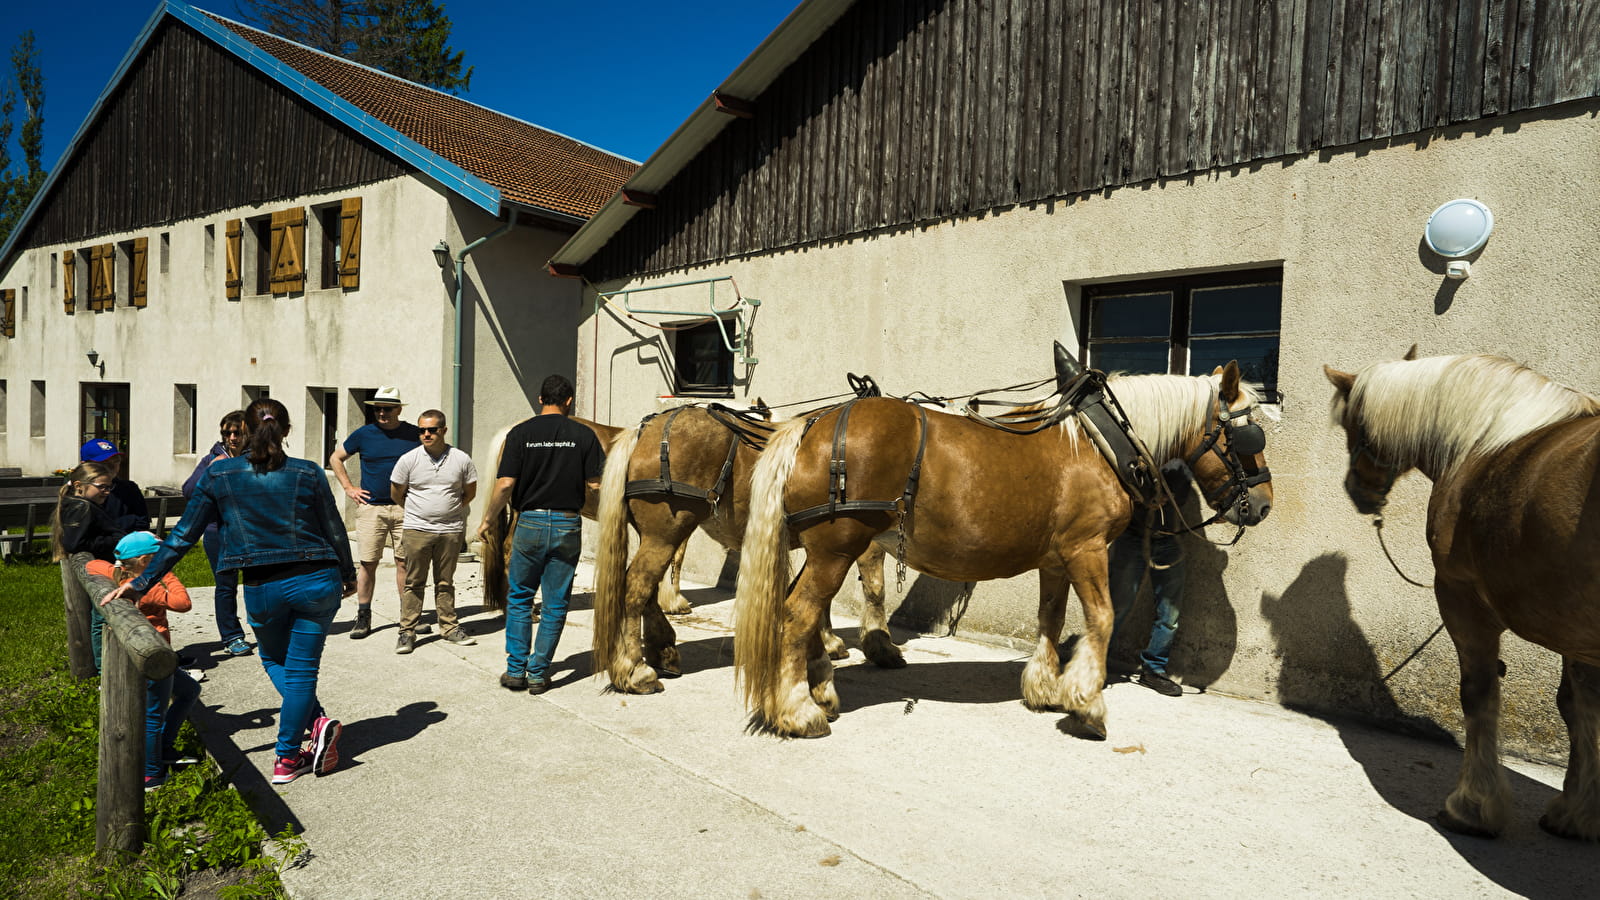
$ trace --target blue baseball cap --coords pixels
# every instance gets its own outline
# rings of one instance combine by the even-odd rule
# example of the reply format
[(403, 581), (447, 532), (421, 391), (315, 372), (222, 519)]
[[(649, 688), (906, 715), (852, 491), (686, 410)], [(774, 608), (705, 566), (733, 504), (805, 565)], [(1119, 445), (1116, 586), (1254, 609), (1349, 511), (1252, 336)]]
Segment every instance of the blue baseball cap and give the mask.
[(108, 440), (102, 438), (88, 441), (83, 444), (80, 450), (80, 460), (84, 461), (101, 462), (108, 460), (121, 454), (116, 445)]
[(153, 533), (146, 531), (131, 532), (119, 540), (115, 548), (115, 555), (118, 560), (124, 560), (156, 553), (160, 547), (161, 542)]

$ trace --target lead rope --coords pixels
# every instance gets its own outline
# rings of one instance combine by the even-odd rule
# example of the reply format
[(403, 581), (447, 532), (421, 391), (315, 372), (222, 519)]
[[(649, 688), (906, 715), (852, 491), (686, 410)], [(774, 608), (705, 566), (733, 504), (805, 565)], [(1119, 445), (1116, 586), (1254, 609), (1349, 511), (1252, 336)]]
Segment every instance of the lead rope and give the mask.
[[(1381, 547), (1392, 567), (1403, 580), (1411, 584), (1425, 589), (1432, 587), (1407, 576), (1400, 568), (1388, 549), (1383, 536), (1384, 517), (1379, 514), (1374, 516), (1374, 526), (1377, 532)], [(1403, 668), (1418, 656), (1445, 627), (1442, 621), (1417, 648), (1379, 680), (1386, 683)]]

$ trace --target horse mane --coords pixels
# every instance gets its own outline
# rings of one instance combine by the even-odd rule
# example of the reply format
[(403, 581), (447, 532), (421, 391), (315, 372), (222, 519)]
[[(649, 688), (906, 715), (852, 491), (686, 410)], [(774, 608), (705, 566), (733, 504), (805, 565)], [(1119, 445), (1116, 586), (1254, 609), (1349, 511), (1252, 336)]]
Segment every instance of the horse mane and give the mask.
[(1358, 372), (1347, 402), (1350, 412), (1357, 417), (1375, 454), (1400, 464), (1427, 465), (1440, 475), (1469, 457), (1490, 453), (1537, 429), (1569, 419), (1600, 414), (1600, 399), (1568, 387), (1503, 356), (1485, 354), (1448, 356), (1374, 363)]
[[(1116, 373), (1107, 379), (1112, 392), (1125, 411), (1135, 432), (1155, 459), (1159, 461), (1176, 457), (1186, 445), (1204, 433), (1210, 422), (1211, 402), (1220, 387), (1221, 375), (1193, 376), (1158, 374), (1129, 375)], [(1259, 399), (1248, 386), (1241, 383), (1240, 389), (1253, 407)]]

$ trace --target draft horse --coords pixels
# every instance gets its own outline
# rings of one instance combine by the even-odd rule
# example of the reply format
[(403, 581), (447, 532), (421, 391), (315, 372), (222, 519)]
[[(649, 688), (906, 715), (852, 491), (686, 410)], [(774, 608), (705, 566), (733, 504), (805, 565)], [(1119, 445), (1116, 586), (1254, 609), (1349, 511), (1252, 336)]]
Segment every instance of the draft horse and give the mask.
[[(697, 527), (728, 550), (740, 550), (748, 517), (751, 475), (773, 427), (764, 420), (714, 405), (682, 407), (650, 417), (618, 436), (607, 458), (600, 495), (593, 646), (595, 671), (606, 671), (614, 689), (630, 694), (662, 691), (659, 674), (678, 675), (681, 667), (675, 632), (662, 612), (674, 612), (661, 588), (663, 574), (672, 560), (674, 591), (688, 541)], [(866, 600), (861, 625), (863, 652), (877, 665), (894, 669), (906, 663), (889, 636), (884, 608), (883, 550), (868, 546), (856, 560)], [(824, 622), (823, 645), (833, 659), (847, 656), (845, 645)], [(630, 525), (640, 534), (638, 550), (628, 559)]]
[[(1092, 732), (1104, 737), (1106, 655), (1113, 619), (1107, 576), (1108, 543), (1125, 530), (1135, 503), (1077, 414), (1029, 435), (1004, 431), (963, 416), (931, 413), (907, 401), (863, 399), (812, 422), (798, 420), (778, 428), (756, 468), (736, 605), (735, 665), (752, 728), (785, 736), (816, 737), (828, 734), (839, 704), (828, 656), (821, 651), (820, 626), (850, 562), (876, 542), (919, 572), (954, 581), (988, 580), (1041, 570), (1037, 647), (1022, 676), (1022, 699), (1031, 710), (1063, 709)], [(1148, 375), (1113, 377), (1108, 384), (1155, 463), (1186, 458), (1212, 506), (1240, 525), (1258, 523), (1271, 506), (1271, 485), (1262, 454), (1265, 436), (1247, 418), (1256, 400), (1232, 363), (1209, 376)], [(1088, 632), (1062, 671), (1058, 651), (1069, 584), (1080, 598)], [(790, 515), (829, 503), (831, 486), (865, 503), (791, 524)], [(804, 552), (804, 566), (791, 585), (789, 570), (790, 536)], [(1249, 455), (1236, 454), (1233, 444), (1254, 444)], [(1236, 431), (1253, 430), (1254, 440), (1236, 439)], [(848, 448), (843, 465), (835, 465), (842, 444)], [(848, 408), (846, 428), (836, 427)]]
[(1344, 485), (1358, 512), (1380, 514), (1395, 479), (1414, 468), (1433, 482), (1427, 517), (1427, 537), (1435, 570), (1434, 589), (1441, 617), (1457, 651), (1466, 737), (1462, 769), (1439, 817), (1445, 828), (1468, 834), (1495, 836), (1506, 826), (1512, 800), (1498, 750), (1500, 642), (1505, 629), (1564, 657), (1557, 704), (1569, 732), (1570, 756), (1562, 792), (1550, 803), (1539, 823), (1547, 831), (1565, 837), (1600, 841), (1600, 399), (1566, 387), (1511, 360), (1489, 354), (1417, 358), (1415, 345), (1402, 360), (1374, 363), (1352, 374), (1323, 367), (1335, 390), (1333, 418), (1344, 427), (1350, 458)]
[[(484, 594), (485, 608), (491, 611), (504, 610), (509, 586), (508, 577), (514, 532), (515, 511), (507, 504), (498, 517), (491, 519), (487, 535), (479, 552), (483, 560)], [(573, 421), (590, 428), (596, 435), (602, 447), (609, 453), (617, 437), (625, 429), (571, 416)], [(507, 426), (497, 433), (490, 444), (493, 463), (487, 470), (480, 469), (480, 477), (486, 477), (492, 485), (498, 468), (506, 437), (513, 426)], [(595, 520), (599, 497), (591, 490), (581, 511), (583, 517)], [(676, 597), (677, 577), (682, 558), (680, 554), (675, 561), (673, 591)], [(684, 601), (684, 612), (688, 605)]]

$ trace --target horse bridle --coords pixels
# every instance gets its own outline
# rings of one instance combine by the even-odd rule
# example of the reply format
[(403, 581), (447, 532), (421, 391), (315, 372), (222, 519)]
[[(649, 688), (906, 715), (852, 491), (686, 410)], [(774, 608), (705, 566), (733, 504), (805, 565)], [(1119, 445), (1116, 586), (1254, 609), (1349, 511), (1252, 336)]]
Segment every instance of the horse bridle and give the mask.
[(1386, 501), (1387, 496), (1402, 471), (1402, 467), (1379, 456), (1372, 447), (1363, 428), (1350, 454), (1348, 471), (1354, 472), (1358, 460), (1363, 457), (1375, 466), (1385, 471), (1382, 486), (1372, 493), (1379, 499), (1377, 505), (1381, 508)]
[[(1185, 464), (1192, 470), (1208, 451), (1218, 457), (1229, 473), (1228, 481), (1215, 493), (1202, 489), (1203, 498), (1218, 511), (1201, 523), (1172, 533), (1185, 533), (1197, 531), (1220, 520), (1230, 508), (1236, 507), (1242, 523), (1248, 508), (1250, 488), (1271, 480), (1270, 468), (1263, 466), (1254, 474), (1247, 473), (1239, 459), (1240, 455), (1254, 456), (1264, 451), (1266, 440), (1264, 429), (1250, 419), (1250, 409), (1232, 411), (1218, 394), (1216, 395), (1217, 415), (1204, 434), (1200, 444), (1185, 459)], [(1222, 449), (1221, 440), (1225, 435), (1228, 449)], [(1217, 494), (1223, 494), (1223, 500), (1212, 502)], [(1242, 418), (1244, 425), (1233, 424)]]

